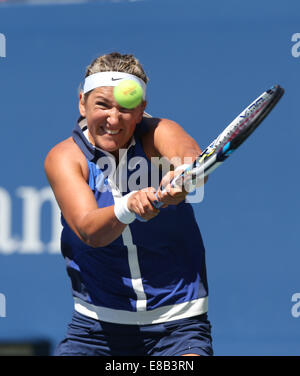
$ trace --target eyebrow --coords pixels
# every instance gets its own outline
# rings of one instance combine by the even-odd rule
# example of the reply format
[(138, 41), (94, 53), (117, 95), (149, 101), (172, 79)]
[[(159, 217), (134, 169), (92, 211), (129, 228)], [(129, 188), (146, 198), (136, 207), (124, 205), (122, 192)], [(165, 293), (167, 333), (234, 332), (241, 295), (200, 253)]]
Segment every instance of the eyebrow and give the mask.
[(110, 101), (108, 99), (101, 95), (98, 95), (94, 98), (95, 100), (100, 99), (104, 101), (109, 103)]
[[(95, 103), (97, 100), (101, 100), (102, 101), (107, 105), (113, 106), (112, 102), (104, 96), (103, 96), (100, 94), (98, 94), (94, 99)], [(119, 107), (128, 111), (130, 111), (130, 110), (125, 108), (121, 106), (119, 106)]]

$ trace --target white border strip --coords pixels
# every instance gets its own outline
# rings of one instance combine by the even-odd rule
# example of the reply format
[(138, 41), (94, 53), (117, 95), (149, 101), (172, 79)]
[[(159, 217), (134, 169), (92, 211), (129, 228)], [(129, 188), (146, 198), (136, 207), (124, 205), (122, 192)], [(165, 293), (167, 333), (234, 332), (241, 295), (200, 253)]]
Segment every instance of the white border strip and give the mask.
[[(133, 243), (132, 234), (129, 226), (126, 226), (122, 233), (123, 242), (126, 247), (128, 251), (128, 260), (129, 266), (132, 285), (134, 291), (137, 297), (136, 304), (136, 311), (142, 311), (146, 310), (147, 306), (147, 298), (144, 289), (142, 281), (139, 263), (138, 258), (138, 253), (137, 246)], [(126, 164), (127, 154), (128, 150), (131, 145), (135, 145), (135, 140), (133, 136), (130, 146), (126, 149), (122, 149), (123, 154), (119, 156), (120, 158), (117, 170), (114, 171), (112, 175), (108, 177), (113, 197), (115, 201), (122, 196), (120, 191), (116, 184), (116, 174), (122, 175), (125, 172), (121, 170), (126, 168), (125, 173), (127, 173), (127, 162)], [(86, 138), (88, 135), (86, 132), (85, 134)], [(111, 153), (105, 152), (107, 154)]]
[(146, 295), (144, 291), (138, 259), (138, 254), (136, 245), (133, 243), (132, 236), (129, 226), (126, 226), (122, 234), (123, 241), (128, 250), (128, 259), (131, 276), (131, 279), (134, 291), (137, 296), (136, 307), (137, 311), (145, 311), (147, 307), (147, 299)]
[(94, 319), (112, 323), (135, 325), (143, 325), (160, 323), (194, 316), (206, 313), (208, 310), (208, 297), (201, 298), (187, 302), (181, 303), (174, 305), (170, 305), (146, 311), (139, 311), (135, 312), (115, 309), (97, 306), (88, 303), (76, 297), (74, 299), (74, 306), (76, 311), (84, 315)]

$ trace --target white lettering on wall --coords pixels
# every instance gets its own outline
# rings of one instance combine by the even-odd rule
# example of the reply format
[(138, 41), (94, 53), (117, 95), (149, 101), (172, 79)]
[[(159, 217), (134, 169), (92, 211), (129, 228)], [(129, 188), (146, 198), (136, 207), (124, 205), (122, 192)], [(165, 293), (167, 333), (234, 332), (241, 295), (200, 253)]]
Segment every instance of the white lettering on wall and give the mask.
[(0, 187), (0, 253), (6, 254), (10, 254), (15, 251), (18, 247), (18, 242), (12, 238), (11, 230), (12, 226), (12, 220), (11, 216), (12, 212), (12, 205), (10, 196), (8, 192), (4, 189)]
[[(16, 252), (23, 254), (39, 254), (46, 251), (50, 253), (55, 254), (60, 252), (60, 236), (62, 227), (60, 223), (60, 211), (52, 191), (50, 187), (45, 187), (39, 190), (34, 187), (27, 187), (21, 186), (16, 191), (16, 196), (22, 200), (22, 233), (17, 239), (12, 236), (12, 201), (9, 192), (0, 187), (0, 253), (7, 255)], [(46, 202), (50, 203), (51, 213), (49, 220), (45, 225), (50, 226), (50, 240), (46, 245), (41, 238), (42, 218), (42, 210), (43, 206)]]

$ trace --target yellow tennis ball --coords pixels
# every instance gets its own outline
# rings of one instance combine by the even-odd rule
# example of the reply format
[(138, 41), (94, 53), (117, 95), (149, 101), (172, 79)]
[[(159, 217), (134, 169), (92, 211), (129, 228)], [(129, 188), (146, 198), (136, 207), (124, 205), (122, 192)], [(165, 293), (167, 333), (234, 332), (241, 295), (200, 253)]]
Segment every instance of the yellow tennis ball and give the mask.
[(140, 84), (133, 80), (127, 79), (126, 80), (122, 80), (118, 85), (114, 87), (114, 95), (115, 99), (120, 106), (128, 109), (132, 109), (136, 107), (142, 102), (143, 96), (143, 90)]

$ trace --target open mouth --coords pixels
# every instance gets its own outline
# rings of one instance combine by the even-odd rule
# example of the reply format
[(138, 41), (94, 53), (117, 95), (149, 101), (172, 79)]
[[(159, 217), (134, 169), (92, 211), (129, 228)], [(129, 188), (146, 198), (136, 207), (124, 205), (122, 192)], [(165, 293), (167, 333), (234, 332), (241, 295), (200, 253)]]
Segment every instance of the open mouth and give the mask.
[(112, 135), (116, 135), (120, 133), (121, 131), (121, 129), (114, 130), (110, 129), (107, 128), (103, 126), (104, 127), (101, 127), (102, 130), (104, 134)]
[(110, 135), (115, 135), (121, 132), (119, 131), (121, 130), (111, 130), (105, 129), (106, 133)]

